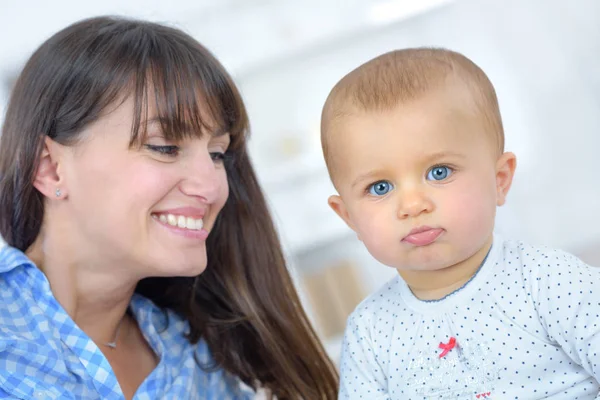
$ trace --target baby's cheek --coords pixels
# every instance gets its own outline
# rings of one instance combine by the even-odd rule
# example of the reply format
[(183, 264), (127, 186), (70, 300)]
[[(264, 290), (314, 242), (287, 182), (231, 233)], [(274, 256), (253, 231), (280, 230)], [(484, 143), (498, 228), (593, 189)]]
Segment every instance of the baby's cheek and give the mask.
[(373, 216), (370, 218), (361, 219), (358, 231), (359, 237), (367, 248), (371, 255), (381, 262), (385, 263), (389, 262), (390, 255), (389, 253), (394, 250), (400, 241), (401, 238), (394, 235), (394, 226), (398, 222), (385, 218), (377, 218), (377, 216)]
[(448, 210), (451, 214), (450, 217), (454, 219), (456, 223), (461, 225), (467, 230), (473, 232), (479, 231), (487, 229), (489, 224), (493, 223), (495, 206), (494, 200), (486, 190), (478, 190), (473, 187), (465, 187), (464, 190), (459, 191), (458, 194), (447, 200)]
[(379, 223), (376, 219), (372, 218), (367, 218), (363, 215), (358, 219), (354, 219), (354, 225), (357, 234), (360, 240), (362, 240), (366, 244), (372, 241), (377, 241), (381, 232)]

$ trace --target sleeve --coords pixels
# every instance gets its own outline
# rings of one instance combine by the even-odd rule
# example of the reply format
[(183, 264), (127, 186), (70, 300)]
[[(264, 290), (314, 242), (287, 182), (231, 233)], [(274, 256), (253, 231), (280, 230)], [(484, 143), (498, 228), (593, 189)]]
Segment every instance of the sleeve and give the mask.
[(378, 400), (390, 400), (387, 388), (387, 381), (385, 372), (378, 362), (372, 344), (372, 340), (368, 327), (368, 322), (360, 319), (366, 317), (355, 311), (350, 317), (346, 327), (342, 349), (340, 372), (340, 388), (338, 400), (355, 400), (359, 399)]
[(545, 327), (550, 339), (557, 343), (573, 361), (582, 367), (599, 382), (600, 380), (600, 268), (589, 266), (574, 256), (560, 251), (555, 251), (546, 255), (543, 262), (538, 262), (537, 272), (532, 278), (534, 285), (534, 300), (541, 324)]

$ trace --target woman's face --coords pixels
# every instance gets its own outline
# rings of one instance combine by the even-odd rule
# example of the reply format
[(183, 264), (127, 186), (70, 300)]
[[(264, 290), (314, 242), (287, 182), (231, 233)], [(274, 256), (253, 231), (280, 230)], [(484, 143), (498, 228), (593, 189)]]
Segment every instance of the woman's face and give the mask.
[[(126, 268), (140, 279), (149, 276), (192, 276), (200, 274), (207, 266), (206, 240), (214, 225), (218, 214), (227, 200), (229, 191), (223, 156), (228, 147), (230, 139), (228, 134), (213, 136), (211, 131), (177, 143), (165, 141), (158, 120), (147, 124), (147, 137), (141, 147), (130, 145), (133, 116), (133, 99), (129, 99), (117, 108), (89, 126), (82, 132), (80, 144), (66, 148), (58, 168), (66, 195), (60, 206), (64, 210), (59, 214), (72, 220), (65, 225), (70, 227), (64, 238), (78, 244), (77, 250), (96, 260), (114, 263), (110, 268)], [(149, 122), (154, 117), (150, 109)]]

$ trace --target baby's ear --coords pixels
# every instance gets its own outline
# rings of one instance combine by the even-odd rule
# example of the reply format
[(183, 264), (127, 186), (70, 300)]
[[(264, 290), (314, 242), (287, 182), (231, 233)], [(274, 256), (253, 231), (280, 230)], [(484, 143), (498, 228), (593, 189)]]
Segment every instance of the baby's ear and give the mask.
[(350, 218), (349, 214), (345, 205), (342, 198), (338, 195), (333, 195), (329, 197), (328, 202), (329, 206), (335, 211), (337, 215), (341, 217), (344, 221), (352, 230), (356, 232), (356, 230), (353, 225)]
[(506, 152), (501, 155), (496, 164), (496, 179), (497, 201), (497, 205), (501, 206), (505, 204), (506, 198), (511, 186), (516, 168), (516, 156), (510, 152)]

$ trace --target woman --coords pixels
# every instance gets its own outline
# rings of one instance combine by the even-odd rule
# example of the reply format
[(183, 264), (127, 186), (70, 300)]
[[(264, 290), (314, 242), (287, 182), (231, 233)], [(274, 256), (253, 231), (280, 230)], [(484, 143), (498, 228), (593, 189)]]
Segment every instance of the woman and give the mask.
[(0, 252), (0, 292), (4, 306), (0, 314), (0, 397), (65, 399), (243, 399), (253, 395), (245, 388), (263, 389), (280, 399), (335, 399), (337, 375), (309, 323), (291, 281), (274, 227), (247, 153), (248, 118), (237, 88), (217, 60), (195, 40), (178, 30), (153, 23), (100, 16), (71, 25), (46, 41), (29, 59), (12, 92), (0, 141), (0, 233), (9, 246)]

